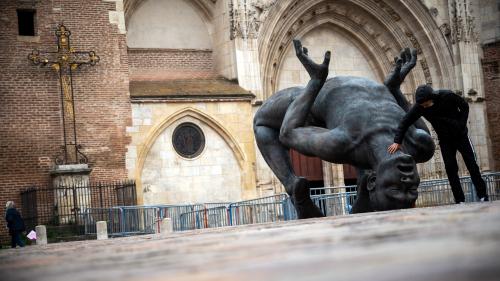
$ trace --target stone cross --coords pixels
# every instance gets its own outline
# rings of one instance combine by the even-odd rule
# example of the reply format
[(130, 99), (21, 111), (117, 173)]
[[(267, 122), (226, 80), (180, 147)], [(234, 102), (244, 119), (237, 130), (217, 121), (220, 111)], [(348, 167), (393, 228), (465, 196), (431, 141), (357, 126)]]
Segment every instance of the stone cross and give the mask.
[(77, 138), (75, 120), (75, 111), (72, 82), (72, 71), (85, 64), (94, 65), (99, 61), (99, 56), (96, 55), (94, 51), (82, 52), (77, 52), (70, 45), (70, 38), (71, 32), (62, 24), (56, 29), (55, 34), (58, 39), (57, 52), (41, 52), (35, 49), (28, 57), (34, 64), (43, 66), (50, 65), (59, 75), (61, 94), (64, 144), (62, 147), (63, 151), (63, 155), (57, 156), (55, 161), (57, 165), (83, 163), (87, 163), (87, 157), (78, 150), (82, 147), (77, 142)]

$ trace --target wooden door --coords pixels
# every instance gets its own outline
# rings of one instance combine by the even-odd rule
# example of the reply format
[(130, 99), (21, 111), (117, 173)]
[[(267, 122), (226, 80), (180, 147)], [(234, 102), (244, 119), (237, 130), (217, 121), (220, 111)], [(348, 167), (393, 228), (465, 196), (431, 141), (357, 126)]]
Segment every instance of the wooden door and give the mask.
[(304, 177), (311, 182), (319, 182), (323, 183), (323, 171), (321, 159), (314, 157), (309, 157), (301, 154), (291, 148), (290, 153), (292, 164), (294, 170), (296, 175)]

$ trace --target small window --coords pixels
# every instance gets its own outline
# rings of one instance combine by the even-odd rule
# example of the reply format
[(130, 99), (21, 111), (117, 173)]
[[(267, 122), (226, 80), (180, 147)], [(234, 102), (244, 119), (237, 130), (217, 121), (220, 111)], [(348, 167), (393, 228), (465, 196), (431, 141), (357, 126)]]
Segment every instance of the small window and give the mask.
[(22, 36), (35, 36), (35, 15), (36, 11), (34, 10), (26, 10), (22, 9), (24, 10), (17, 10), (18, 21), (19, 35)]
[(181, 157), (188, 158), (194, 158), (201, 154), (205, 146), (205, 137), (202, 130), (198, 126), (190, 122), (186, 122), (181, 124), (174, 130), (172, 138), (172, 143), (174, 148)]

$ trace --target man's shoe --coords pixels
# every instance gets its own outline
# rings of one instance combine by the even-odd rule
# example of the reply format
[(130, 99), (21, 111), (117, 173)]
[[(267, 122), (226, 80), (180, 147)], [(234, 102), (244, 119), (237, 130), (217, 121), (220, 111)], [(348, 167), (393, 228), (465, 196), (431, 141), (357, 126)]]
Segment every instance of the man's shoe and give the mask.
[(478, 200), (481, 202), (488, 202), (489, 200), (488, 196), (486, 196), (481, 198)]

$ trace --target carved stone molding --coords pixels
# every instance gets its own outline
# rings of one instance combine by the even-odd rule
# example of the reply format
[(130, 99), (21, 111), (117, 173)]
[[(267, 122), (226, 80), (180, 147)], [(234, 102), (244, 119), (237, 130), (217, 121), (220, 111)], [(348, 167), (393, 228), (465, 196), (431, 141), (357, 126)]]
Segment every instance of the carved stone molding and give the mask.
[(450, 9), (451, 38), (451, 42), (454, 44), (462, 41), (467, 43), (472, 42), (478, 42), (479, 38), (478, 34), (475, 30), (475, 17), (472, 16), (473, 13), (471, 4), (470, 4), (469, 0), (455, 0), (450, 2)]
[(424, 74), (425, 79), (427, 84), (431, 84), (433, 83), (429, 67), (425, 58), (423, 58), (419, 60)]
[(430, 7), (429, 9), (429, 13), (434, 17), (437, 17), (439, 13), (438, 9), (434, 7)]
[(406, 31), (405, 33), (407, 37), (408, 37), (411, 42), (413, 46), (417, 51), (418, 54), (422, 54), (422, 49), (420, 44), (414, 35), (411, 31)]
[(238, 37), (245, 39), (249, 38), (253, 39), (257, 38), (262, 24), (267, 16), (270, 8), (276, 3), (276, 0), (236, 0), (236, 4), (232, 1), (229, 2), (230, 30), (230, 39), (232, 40)]
[(401, 18), (398, 13), (384, 2), (385, 1), (379, 0), (374, 0), (375, 3), (383, 10), (389, 14), (394, 21), (399, 21)]
[(441, 31), (441, 32), (447, 39), (450, 38), (451, 34), (451, 29), (449, 24), (448, 23), (444, 23), (439, 27)]

